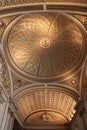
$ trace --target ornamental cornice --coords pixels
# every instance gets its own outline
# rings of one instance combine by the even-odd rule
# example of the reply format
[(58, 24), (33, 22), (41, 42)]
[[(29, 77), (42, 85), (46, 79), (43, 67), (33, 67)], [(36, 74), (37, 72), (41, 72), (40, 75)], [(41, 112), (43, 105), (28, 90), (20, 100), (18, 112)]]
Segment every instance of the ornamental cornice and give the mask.
[[(0, 9), (1, 11), (2, 9), (4, 14), (4, 10), (8, 9), (11, 9), (13, 13), (14, 8), (16, 10), (14, 11), (20, 10), (19, 8), (20, 6), (20, 8), (23, 7), (22, 11), (24, 8), (24, 11), (26, 6), (28, 11), (28, 9), (31, 10), (32, 10), (32, 6), (36, 6), (34, 8), (34, 10), (40, 9), (39, 10), (49, 9), (48, 10), (52, 9), (56, 8), (54, 9), (60, 9), (58, 10), (62, 9), (66, 10), (64, 9), (69, 9), (74, 8), (74, 10), (81, 10), (79, 11), (83, 10), (82, 11), (86, 10), (87, 5), (87, 1), (85, 0), (0, 0)], [(48, 7), (43, 7), (46, 6)], [(8, 10), (7, 12), (9, 12)]]
[(85, 0), (2, 0), (4, 1), (0, 0), (0, 6), (8, 6), (17, 5), (30, 4), (54, 4), (52, 3), (62, 4), (66, 3), (71, 4), (76, 4), (74, 3), (83, 4), (87, 4), (87, 1)]

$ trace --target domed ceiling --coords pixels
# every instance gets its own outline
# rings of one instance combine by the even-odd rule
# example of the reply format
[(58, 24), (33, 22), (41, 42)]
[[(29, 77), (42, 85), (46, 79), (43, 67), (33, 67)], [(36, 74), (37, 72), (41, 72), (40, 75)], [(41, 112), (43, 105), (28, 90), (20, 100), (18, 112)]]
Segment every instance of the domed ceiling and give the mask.
[(59, 80), (68, 76), (74, 73), (74, 71), (79, 69), (79, 65), (81, 65), (83, 56), (84, 49), (85, 45), (84, 38), (82, 35), (82, 31), (80, 27), (75, 23), (75, 19), (68, 15), (57, 13), (32, 13), (34, 14), (29, 14), (22, 17), (20, 17), (16, 19), (10, 24), (5, 32), (4, 37), (4, 48), (6, 55), (7, 58), (12, 69), (13, 70), (20, 75), (29, 80), (36, 81), (44, 82), (51, 81)]
[(17, 112), (18, 112), (23, 123), (28, 126), (31, 125), (63, 125), (68, 123), (72, 118), (75, 112), (74, 108), (76, 104), (76, 100), (67, 93), (67, 94), (62, 90), (58, 89), (61, 87), (59, 86), (45, 86), (41, 85), (43, 86), (34, 86), (21, 91), (13, 97), (17, 107)]
[[(50, 125), (57, 126), (67, 126), (72, 119), (75, 113), (75, 106), (80, 96), (81, 90), (83, 86), (82, 84), (82, 74), (83, 64), (85, 60), (87, 54), (86, 35), (85, 26), (83, 26), (86, 16), (82, 16), (69, 14), (65, 13), (45, 11), (37, 12), (30, 12), (18, 14), (14, 16), (9, 16), (2, 18), (1, 23), (1, 28), (2, 32), (0, 32), (0, 36), (1, 40), (0, 48), (3, 56), (4, 62), (6, 62), (6, 69), (8, 69), (5, 74), (5, 79), (4, 81), (1, 75), (0, 79), (5, 89), (7, 85), (10, 88), (8, 96), (9, 100), (9, 105), (15, 116), (22, 126), (29, 129), (32, 127), (39, 128), (36, 126), (52, 126)], [(10, 83), (6, 82), (9, 81)], [(9, 77), (9, 79), (6, 78)], [(1, 62), (2, 64), (2, 59)], [(5, 81), (5, 86), (4, 84)]]

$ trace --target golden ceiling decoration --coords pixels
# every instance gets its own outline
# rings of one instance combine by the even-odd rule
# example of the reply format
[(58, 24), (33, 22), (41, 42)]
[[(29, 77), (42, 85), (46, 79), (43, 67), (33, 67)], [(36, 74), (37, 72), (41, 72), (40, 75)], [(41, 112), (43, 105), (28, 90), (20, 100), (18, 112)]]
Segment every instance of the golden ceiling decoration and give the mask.
[(36, 4), (36, 3), (40, 4), (43, 3), (41, 4), (46, 3), (50, 3), (50, 4), (55, 2), (56, 3), (74, 3), (83, 4), (87, 4), (87, 1), (85, 0), (20, 0), (22, 1), (18, 0), (2, 0), (4, 1), (0, 0), (0, 7), (3, 7), (8, 6), (6, 7), (10, 6), (14, 6), (26, 4)]
[(10, 94), (10, 79), (8, 69), (6, 64), (4, 60), (4, 56), (3, 58), (2, 54), (0, 54), (0, 81), (1, 83), (9, 94)]
[[(85, 36), (84, 29), (80, 21), (76, 17), (69, 15), (65, 13), (53, 12), (39, 12), (37, 13), (31, 13), (23, 15), (18, 16), (8, 20), (7, 18), (1, 20), (1, 25), (4, 23), (3, 27), (1, 26), (1, 33), (2, 43), (1, 45), (5, 59), (7, 60), (6, 64), (8, 65), (11, 84), (12, 86), (11, 91), (11, 95), (12, 103), (10, 100), (9, 103), (11, 108), (14, 112), (14, 114), (21, 123), (25, 128), (31, 126), (37, 126), (41, 125), (44, 126), (57, 125), (57, 126), (61, 125), (65, 125), (69, 123), (72, 119), (74, 115), (75, 111), (74, 109), (76, 104), (77, 98), (79, 97), (79, 93), (80, 69), (83, 63), (85, 58), (86, 50)], [(7, 82), (9, 77), (7, 74), (3, 74), (1, 78), (4, 86), (11, 86)], [(45, 83), (48, 82), (47, 85), (38, 84), (38, 86), (36, 82)], [(52, 83), (54, 81), (58, 81), (56, 83)], [(60, 82), (60, 86), (58, 86), (59, 80)], [(51, 85), (51, 83), (56, 84), (56, 85)], [(37, 81), (35, 82), (33, 84), (33, 81)], [(2, 78), (5, 77), (5, 81), (4, 78)]]
[(15, 95), (14, 98), (13, 98), (16, 103), (17, 108), (17, 112), (18, 112), (21, 119), (24, 124), (29, 125), (45, 124), (57, 124), (55, 125), (61, 124), (65, 124), (69, 122), (72, 118), (75, 112), (74, 108), (76, 104), (75, 98), (74, 100), (71, 96), (70, 96), (62, 91), (59, 90), (58, 87), (52, 86), (37, 86), (35, 87), (31, 87), (24, 90)]
[(26, 120), (26, 122), (25, 120), (26, 125), (32, 124), (30, 125), (41, 125), (39, 124), (44, 125), (61, 125), (67, 123), (67, 121), (66, 117), (63, 117), (65, 116), (60, 113), (58, 113), (54, 111), (54, 112), (49, 110), (47, 111), (43, 110), (41, 111), (40, 111), (30, 115)]
[(7, 97), (9, 102), (9, 106), (22, 127), (25, 128), (31, 129), (32, 127), (36, 129), (44, 126), (48, 128), (49, 126), (55, 129), (54, 126), (58, 126), (56, 127), (71, 125), (71, 121), (76, 111), (74, 109), (79, 99), (79, 97), (83, 95), (87, 85), (87, 61), (84, 66), (84, 64), (87, 53), (87, 40), (86, 36), (87, 22), (86, 14), (87, 6), (87, 0), (0, 0), (0, 42), (1, 40), (0, 50), (0, 102), (4, 102), (3, 94)]
[(79, 68), (79, 66), (82, 62), (84, 47), (84, 39), (82, 35), (82, 33), (78, 25), (75, 23), (73, 18), (68, 16), (68, 15), (56, 13), (34, 13), (23, 17), (23, 18), (18, 19), (17, 22), (13, 21), (13, 26), (8, 27), (8, 31), (6, 32), (4, 44), (5, 44), (4, 50), (6, 54), (9, 63), (13, 70), (17, 72), (20, 76), (21, 75), (29, 80), (40, 81), (55, 81), (56, 79), (60, 79), (72, 73), (75, 69)]

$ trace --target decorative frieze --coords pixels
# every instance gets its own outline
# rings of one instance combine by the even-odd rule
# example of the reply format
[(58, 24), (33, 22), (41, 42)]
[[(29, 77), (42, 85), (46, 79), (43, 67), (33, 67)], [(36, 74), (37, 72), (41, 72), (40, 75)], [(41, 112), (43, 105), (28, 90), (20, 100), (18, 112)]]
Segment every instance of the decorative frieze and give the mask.
[(8, 71), (7, 66), (2, 55), (0, 53), (0, 81), (6, 89), (6, 90), (9, 94), (10, 90), (9, 87), (10, 89), (10, 82), (9, 75)]
[(4, 1), (0, 0), (0, 6), (4, 6), (2, 7), (6, 6), (4, 7), (9, 6), (15, 5), (28, 4), (32, 4), (36, 3), (34, 4), (39, 3), (37, 4), (44, 3), (50, 3), (48, 2), (52, 3), (55, 2), (60, 3), (58, 2), (67, 3), (74, 3), (87, 4), (87, 1), (85, 0), (2, 0)]

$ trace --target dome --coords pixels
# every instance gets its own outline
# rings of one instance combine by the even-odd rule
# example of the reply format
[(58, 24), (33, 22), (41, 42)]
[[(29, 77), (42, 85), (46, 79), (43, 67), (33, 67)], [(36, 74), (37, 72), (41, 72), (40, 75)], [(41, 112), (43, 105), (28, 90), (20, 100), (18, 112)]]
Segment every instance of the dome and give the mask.
[(4, 45), (5, 53), (12, 70), (16, 71), (18, 74), (29, 80), (35, 81), (39, 81), (43, 82), (59, 80), (68, 75), (75, 72), (74, 71), (75, 69), (79, 70), (79, 65), (82, 61), (82, 56), (84, 48), (84, 39), (82, 35), (82, 32), (78, 25), (75, 22), (74, 18), (68, 16), (68, 15), (57, 13), (33, 13), (20, 17), (15, 20), (11, 23), (10, 28), (9, 25), (4, 36), (5, 38)]

